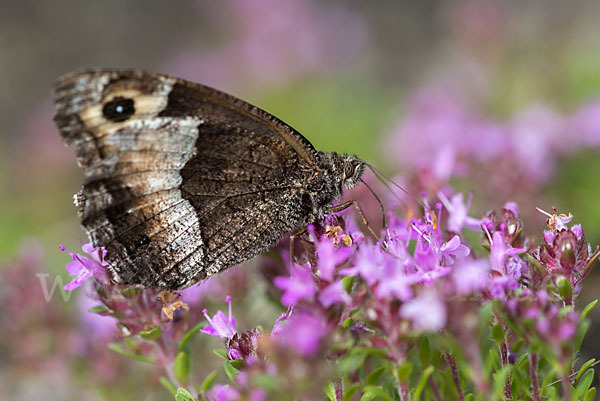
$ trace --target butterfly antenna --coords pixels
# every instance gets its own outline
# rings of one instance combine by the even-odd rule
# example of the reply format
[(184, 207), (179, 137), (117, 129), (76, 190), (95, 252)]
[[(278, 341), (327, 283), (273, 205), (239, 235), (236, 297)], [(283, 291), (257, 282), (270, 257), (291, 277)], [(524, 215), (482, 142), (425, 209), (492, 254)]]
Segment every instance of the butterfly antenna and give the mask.
[[(369, 163), (365, 163), (371, 170), (374, 174), (390, 191), (397, 200), (406, 205), (406, 203), (399, 198), (395, 193), (395, 191), (391, 188), (390, 183), (395, 187), (401, 190), (405, 194), (416, 202), (429, 212), (433, 223), (433, 227), (436, 228), (438, 219), (437, 217), (430, 207), (422, 201), (418, 199), (401, 186), (392, 180), (387, 177), (378, 169)], [(407, 207), (409, 216), (413, 213)]]
[(386, 227), (386, 223), (385, 210), (383, 204), (373, 189), (361, 178), (360, 180), (367, 188), (377, 201), (380, 207), (382, 215), (382, 220), (383, 226), (381, 227)]

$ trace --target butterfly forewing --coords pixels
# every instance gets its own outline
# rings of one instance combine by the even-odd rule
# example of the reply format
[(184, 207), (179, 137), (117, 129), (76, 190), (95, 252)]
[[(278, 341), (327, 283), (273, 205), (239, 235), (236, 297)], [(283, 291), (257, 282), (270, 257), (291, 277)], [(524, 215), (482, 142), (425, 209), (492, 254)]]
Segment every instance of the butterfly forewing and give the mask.
[(95, 245), (106, 247), (115, 278), (125, 283), (169, 289), (183, 288), (239, 262), (249, 259), (269, 247), (279, 238), (299, 225), (305, 224), (309, 214), (307, 202), (301, 190), (314, 175), (317, 163), (317, 153), (305, 138), (273, 116), (240, 100), (207, 87), (163, 75), (141, 71), (97, 70), (71, 74), (59, 80), (55, 87), (57, 113), (54, 119), (66, 143), (75, 143), (79, 164), (85, 168), (84, 184), (76, 199), (83, 225)]

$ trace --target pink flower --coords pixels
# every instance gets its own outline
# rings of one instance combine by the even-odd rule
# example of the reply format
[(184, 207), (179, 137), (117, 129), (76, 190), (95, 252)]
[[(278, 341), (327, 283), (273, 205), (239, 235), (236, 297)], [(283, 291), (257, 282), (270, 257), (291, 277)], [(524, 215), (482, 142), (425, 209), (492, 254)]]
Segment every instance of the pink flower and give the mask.
[(583, 107), (571, 118), (568, 137), (576, 140), (582, 146), (596, 147), (600, 145), (600, 98), (597, 98)]
[(581, 226), (577, 225), (572, 228), (565, 226), (558, 230), (559, 225), (556, 223), (556, 230), (548, 231), (544, 231), (544, 241), (531, 255), (551, 274), (557, 273), (562, 274), (569, 278), (574, 289), (589, 272), (600, 255), (600, 248), (592, 249), (590, 244), (585, 241), (585, 235), (582, 230)]
[(259, 338), (261, 333), (258, 329), (254, 328), (254, 329), (242, 332), (241, 334), (236, 333), (227, 341), (228, 357), (231, 360), (244, 360), (252, 356), (256, 356), (256, 352), (258, 345)]
[(281, 301), (284, 306), (291, 306), (297, 304), (300, 300), (312, 298), (316, 294), (317, 290), (314, 276), (309, 266), (297, 266), (291, 265), (291, 277), (276, 277), (274, 281), (275, 286), (283, 290), (284, 292)]
[(316, 356), (321, 349), (321, 343), (323, 339), (330, 331), (325, 317), (315, 314), (305, 310), (301, 310), (294, 313), (289, 319), (287, 325), (278, 331), (274, 338), (279, 342), (293, 347), (300, 355), (308, 357)]
[(490, 265), (488, 261), (479, 259), (481, 260), (471, 260), (465, 261), (456, 265), (453, 270), (452, 275), (456, 291), (461, 295), (467, 295), (485, 289), (489, 283), (490, 279)]
[(441, 330), (446, 325), (447, 314), (445, 305), (433, 292), (428, 292), (402, 305), (400, 309), (400, 316), (411, 321), (417, 331), (434, 331)]
[[(526, 251), (526, 248), (514, 248), (506, 243), (503, 232), (497, 231), (492, 235), (490, 258), (492, 269), (493, 270), (502, 275), (511, 274), (518, 279), (521, 275), (522, 260), (517, 255)], [(512, 261), (518, 260), (517, 263), (508, 263)]]
[(209, 401), (231, 401), (238, 400), (240, 396), (239, 392), (235, 388), (228, 385), (223, 385), (219, 384), (207, 392), (206, 396)]
[(336, 267), (347, 259), (351, 254), (355, 250), (349, 247), (341, 248), (337, 248), (334, 244), (332, 240), (324, 236), (317, 242), (316, 251), (318, 259), (319, 275), (322, 278), (328, 281), (332, 281)]
[(342, 303), (347, 305), (351, 303), (351, 298), (349, 294), (345, 290), (341, 281), (338, 281), (331, 284), (321, 291), (318, 298), (320, 303), (326, 308), (327, 308), (336, 303)]
[(104, 248), (94, 248), (90, 242), (86, 244), (82, 245), (82, 250), (88, 254), (89, 258), (70, 252), (62, 245), (59, 245), (59, 248), (70, 255), (74, 262), (67, 263), (66, 268), (67, 272), (75, 276), (72, 281), (63, 287), (67, 290), (73, 290), (79, 287), (90, 278), (94, 277), (100, 281), (108, 281), (108, 276), (106, 268), (109, 264), (105, 261), (106, 251)]
[(461, 233), (464, 226), (475, 231), (481, 231), (481, 220), (468, 216), (468, 211), (470, 207), (472, 199), (472, 194), (470, 194), (467, 203), (464, 202), (464, 197), (462, 193), (457, 193), (452, 196), (450, 200), (441, 191), (438, 192), (438, 196), (446, 209), (449, 211), (448, 224), (448, 230), (455, 233)]
[(250, 400), (253, 401), (262, 401), (266, 400), (268, 395), (267, 395), (266, 391), (265, 391), (261, 389), (252, 389), (250, 392)]
[(393, 258), (388, 258), (379, 271), (378, 284), (375, 290), (375, 296), (379, 299), (398, 299), (404, 301), (410, 300), (413, 296), (412, 285), (417, 283), (423, 281), (423, 276), (418, 273), (407, 273), (402, 265), (398, 263)]
[(225, 300), (229, 305), (228, 317), (220, 310), (211, 318), (208, 314), (206, 308), (202, 311), (209, 324), (202, 329), (200, 329), (200, 332), (212, 336), (231, 339), (238, 333), (235, 329), (236, 323), (236, 319), (232, 316), (231, 297), (227, 296)]

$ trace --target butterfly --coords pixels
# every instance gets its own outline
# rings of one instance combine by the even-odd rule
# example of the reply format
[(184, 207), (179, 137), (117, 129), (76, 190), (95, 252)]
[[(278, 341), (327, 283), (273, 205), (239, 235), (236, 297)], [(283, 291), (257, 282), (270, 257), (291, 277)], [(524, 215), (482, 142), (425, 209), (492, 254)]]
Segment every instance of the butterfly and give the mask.
[(299, 132), (267, 112), (242, 100), (209, 87), (166, 75), (139, 70), (91, 69), (71, 73), (58, 79), (54, 86), (56, 113), (54, 120), (64, 142), (75, 147), (78, 163), (84, 170), (83, 187), (74, 197), (82, 225), (94, 246), (106, 248), (109, 268), (116, 282), (166, 290), (183, 289), (268, 250), (283, 236), (314, 222), (334, 209), (344, 190), (356, 186), (365, 171), (365, 162), (355, 156), (318, 151)]

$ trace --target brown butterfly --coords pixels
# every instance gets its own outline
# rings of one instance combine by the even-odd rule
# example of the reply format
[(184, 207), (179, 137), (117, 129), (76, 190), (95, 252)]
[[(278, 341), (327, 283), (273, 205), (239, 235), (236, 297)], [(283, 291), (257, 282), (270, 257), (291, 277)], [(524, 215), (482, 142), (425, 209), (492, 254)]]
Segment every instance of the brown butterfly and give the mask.
[(265, 251), (284, 235), (316, 221), (323, 215), (347, 207), (348, 203), (333, 208), (333, 202), (340, 198), (344, 189), (353, 187), (360, 181), (366, 164), (355, 156), (317, 151), (301, 134), (274, 116), (250, 104), (212, 88), (164, 75), (138, 70), (95, 69), (75, 72), (60, 78), (54, 86), (56, 109), (55, 122), (65, 143), (75, 145), (79, 165), (85, 169), (83, 187), (75, 197), (81, 221), (94, 246), (106, 248), (113, 277), (117, 282), (171, 290), (184, 288)]

